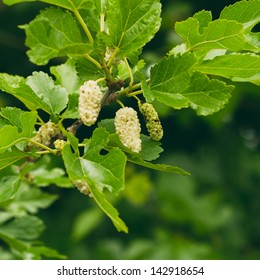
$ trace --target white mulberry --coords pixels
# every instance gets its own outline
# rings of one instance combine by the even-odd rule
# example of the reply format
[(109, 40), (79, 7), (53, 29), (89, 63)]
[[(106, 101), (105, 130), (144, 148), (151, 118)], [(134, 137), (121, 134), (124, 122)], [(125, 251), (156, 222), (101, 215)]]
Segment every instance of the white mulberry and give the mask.
[(62, 151), (64, 148), (66, 144), (66, 141), (59, 139), (58, 139), (53, 143), (55, 148), (60, 151)]
[(142, 114), (144, 117), (146, 124), (146, 126), (151, 138), (156, 141), (160, 141), (162, 139), (163, 135), (163, 130), (158, 114), (152, 104), (148, 103), (143, 103), (142, 105), (139, 101), (139, 109)]
[(141, 140), (140, 136), (141, 128), (137, 114), (137, 113), (133, 108), (127, 107), (125, 107), (120, 109), (116, 112), (115, 123), (116, 133), (117, 133), (123, 145), (127, 147), (134, 152), (139, 153), (141, 150)]
[(57, 125), (50, 121), (41, 126), (37, 132), (36, 136), (33, 139), (34, 141), (42, 144), (46, 146), (48, 146), (51, 144), (51, 140), (59, 134), (61, 133), (61, 132)]
[(96, 82), (92, 80), (90, 80), (86, 82), (80, 87), (79, 104), (79, 109), (78, 109), (81, 119), (85, 125), (89, 126), (93, 125), (96, 121), (98, 117), (101, 107), (101, 100), (102, 96), (100, 88)]
[(76, 180), (78, 181), (74, 181), (73, 183), (82, 194), (86, 195), (90, 195), (90, 191), (88, 185), (89, 184), (85, 181), (81, 180)]

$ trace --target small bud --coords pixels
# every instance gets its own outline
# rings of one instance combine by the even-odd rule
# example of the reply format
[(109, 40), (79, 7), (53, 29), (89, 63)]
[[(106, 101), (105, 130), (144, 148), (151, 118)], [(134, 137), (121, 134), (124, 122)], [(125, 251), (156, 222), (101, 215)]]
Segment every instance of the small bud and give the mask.
[(151, 138), (156, 141), (160, 141), (162, 139), (163, 135), (163, 130), (158, 114), (152, 104), (148, 103), (142, 103), (144, 104), (139, 103), (139, 109), (142, 114), (144, 117), (146, 124), (146, 126)]
[(123, 145), (127, 147), (134, 152), (139, 153), (141, 150), (141, 140), (140, 136), (141, 128), (137, 114), (137, 113), (133, 108), (127, 107), (125, 107), (120, 109), (116, 112), (115, 123), (116, 133), (117, 133)]
[(33, 140), (46, 146), (48, 146), (51, 144), (51, 140), (55, 137), (61, 132), (57, 125), (50, 121), (41, 126), (37, 132), (36, 136), (33, 139)]
[(66, 141), (59, 139), (58, 139), (54, 142), (54, 146), (57, 150), (62, 151), (64, 148), (66, 144)]
[(96, 82), (92, 80), (90, 80), (86, 82), (80, 87), (79, 104), (79, 112), (81, 119), (85, 125), (89, 126), (93, 125), (96, 121), (98, 117), (101, 107), (101, 100), (102, 96), (100, 88)]
[(74, 181), (73, 183), (82, 194), (86, 195), (90, 195), (90, 191), (88, 185), (89, 184), (85, 181), (81, 180), (76, 180), (78, 181)]
[(108, 48), (107, 46), (104, 58), (104, 60), (107, 64), (109, 62), (114, 52), (114, 48)]

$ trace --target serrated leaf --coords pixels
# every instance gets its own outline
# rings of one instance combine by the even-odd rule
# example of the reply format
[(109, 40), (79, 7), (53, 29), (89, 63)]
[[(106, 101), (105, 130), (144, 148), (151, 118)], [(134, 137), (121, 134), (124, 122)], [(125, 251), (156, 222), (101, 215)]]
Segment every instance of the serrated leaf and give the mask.
[(0, 178), (0, 203), (11, 199), (14, 197), (20, 186), (21, 182), (19, 176), (7, 176)]
[(189, 102), (189, 106), (195, 110), (198, 115), (209, 115), (214, 113), (218, 111), (223, 108), (228, 101), (231, 96), (230, 94), (234, 88), (234, 86), (228, 86), (223, 82), (214, 79), (210, 80), (207, 76), (200, 73), (194, 73), (193, 78), (192, 76), (191, 82), (188, 88), (184, 90), (182, 94)]
[[(175, 26), (176, 31), (185, 41), (187, 45), (187, 52), (191, 51), (195, 51), (198, 57), (204, 58), (208, 51), (214, 49), (226, 49), (232, 51), (240, 51), (244, 49), (246, 41), (244, 34), (244, 29), (242, 24), (232, 20), (220, 19), (210, 22), (207, 27), (203, 26), (201, 29), (201, 23), (196, 17), (192, 17), (182, 22), (177, 22)], [(199, 33), (202, 29), (204, 33)]]
[(52, 66), (50, 69), (50, 72), (56, 77), (56, 81), (64, 88), (66, 89), (69, 94), (71, 94), (76, 91), (78, 91), (79, 88), (81, 84), (77, 75), (77, 72), (73, 63), (72, 60), (69, 60), (64, 64), (56, 66)]
[(29, 2), (42, 2), (58, 6), (72, 11), (76, 10), (85, 9), (90, 9), (92, 6), (93, 0), (4, 0), (3, 2), (8, 5), (13, 5), (18, 3)]
[(29, 215), (21, 217), (16, 218), (13, 220), (4, 225), (0, 225), (0, 231), (1, 233), (12, 237), (15, 238), (23, 240), (32, 240), (38, 238), (42, 233), (45, 228), (45, 227), (42, 221), (38, 218), (34, 216), (27, 216)]
[(180, 93), (189, 86), (190, 82), (190, 74), (193, 68), (196, 63), (196, 60), (193, 55), (189, 54), (184, 54), (186, 55), (175, 57), (173, 55), (163, 59), (156, 65), (151, 69), (151, 81), (149, 85), (149, 96), (153, 95), (152, 96), (159, 101), (167, 105), (176, 109), (184, 108), (189, 106), (188, 100)]
[(207, 76), (200, 73), (194, 73), (191, 77), (191, 68), (193, 71), (196, 61), (191, 54), (184, 54), (186, 55), (176, 57), (172, 56), (164, 59), (151, 70), (151, 81), (149, 89), (156, 100), (168, 106), (178, 109), (189, 107), (193, 108), (200, 115), (208, 115), (218, 111), (227, 103), (230, 97), (230, 93), (233, 89), (232, 85), (231, 87), (220, 81), (207, 79)]
[(5, 151), (5, 152), (0, 154), (0, 170), (1, 170), (10, 165), (11, 165), (16, 162), (23, 158), (25, 158), (32, 155), (31, 153), (23, 152), (13, 147), (11, 151)]
[(204, 30), (212, 20), (212, 15), (210, 11), (207, 11), (203, 10), (201, 11), (200, 11), (193, 16), (193, 18), (197, 19), (199, 23), (199, 30), (198, 30), (200, 34), (202, 34)]
[[(98, 205), (111, 220), (117, 229), (118, 231), (122, 231), (127, 232), (127, 228), (124, 222), (120, 218), (118, 213), (116, 209), (107, 201), (105, 196), (102, 192), (100, 188), (99, 183), (103, 184), (104, 179), (106, 182), (108, 178), (98, 178), (97, 177), (98, 181), (93, 183), (91, 175), (89, 172), (91, 170), (86, 170), (89, 166), (84, 164), (84, 159), (80, 158), (77, 154), (73, 154), (68, 144), (62, 151), (62, 155), (68, 175), (72, 182), (80, 180), (86, 181), (92, 194), (94, 199)], [(96, 174), (94, 174), (94, 181)], [(96, 172), (95, 168), (93, 171)], [(112, 179), (113, 181), (113, 176)]]
[(109, 4), (107, 12), (107, 19), (106, 21), (109, 32), (109, 45), (112, 47), (117, 47), (127, 56), (138, 49), (142, 48), (146, 43), (150, 41), (158, 30), (160, 26), (161, 18), (160, 20), (161, 5), (158, 0), (112, 0), (108, 2)]
[(174, 173), (182, 175), (190, 175), (188, 172), (176, 166), (169, 165), (165, 164), (154, 164), (150, 162), (145, 161), (140, 158), (134, 157), (128, 157), (128, 161), (141, 166), (155, 170), (160, 171)]
[(76, 70), (81, 81), (83, 82), (89, 80), (96, 80), (102, 77), (104, 77), (104, 72), (103, 74), (102, 69), (100, 69), (94, 64), (85, 58), (78, 58), (74, 60), (75, 64)]
[(45, 192), (43, 192), (39, 189), (34, 188), (30, 188), (27, 186), (23, 186), (23, 188), (18, 190), (20, 191), (18, 192), (17, 192), (15, 197), (9, 204), (5, 206), (8, 210), (8, 211), (17, 215), (18, 215), (29, 213), (33, 213), (31, 214), (37, 213), (39, 209), (43, 209), (48, 207), (57, 199), (57, 195), (50, 194)]
[(53, 79), (45, 73), (43, 72), (33, 72), (33, 74), (26, 79), (26, 83), (33, 91), (43, 102), (47, 104), (50, 109), (52, 114), (57, 114), (61, 112), (66, 106), (68, 101), (68, 94), (67, 90), (59, 85), (55, 85)]
[(223, 19), (234, 20), (243, 24), (245, 28), (246, 31), (250, 31), (256, 24), (260, 22), (260, 1), (256, 0), (258, 1), (239, 1), (232, 5), (228, 6), (224, 8), (220, 15), (220, 18)]
[(225, 77), (230, 79), (234, 81), (249, 82), (254, 83), (260, 86), (260, 57), (254, 54), (248, 53), (242, 54), (234, 54), (219, 56), (211, 60), (204, 61), (202, 64), (197, 66), (196, 69), (204, 73), (209, 74)]
[(112, 221), (114, 225), (118, 231), (122, 231), (126, 233), (128, 233), (128, 229), (125, 223), (119, 218), (119, 214), (118, 212), (106, 198), (104, 194), (96, 184), (92, 182), (88, 182), (91, 193), (92, 194), (95, 201), (102, 210)]
[(73, 93), (75, 94), (70, 94), (68, 98), (68, 104), (67, 108), (63, 114), (62, 115), (62, 119), (79, 119), (80, 117), (78, 109), (78, 104), (79, 94)]
[(50, 8), (43, 11), (32, 21), (28, 24), (23, 26), (26, 33), (26, 44), (30, 49), (28, 52), (28, 56), (32, 62), (39, 65), (43, 65), (47, 64), (49, 60), (55, 57), (58, 57), (70, 55), (76, 55), (89, 53), (92, 49), (91, 45), (83, 41), (79, 27), (70, 12), (57, 8)]
[(32, 90), (27, 84), (26, 86), (25, 79), (22, 77), (18, 76), (14, 76), (3, 73), (0, 73), (0, 90), (1, 90), (8, 93), (12, 95), (24, 103), (27, 108), (33, 111), (40, 108), (41, 109), (48, 113), (50, 113), (50, 109), (47, 104), (44, 103)]

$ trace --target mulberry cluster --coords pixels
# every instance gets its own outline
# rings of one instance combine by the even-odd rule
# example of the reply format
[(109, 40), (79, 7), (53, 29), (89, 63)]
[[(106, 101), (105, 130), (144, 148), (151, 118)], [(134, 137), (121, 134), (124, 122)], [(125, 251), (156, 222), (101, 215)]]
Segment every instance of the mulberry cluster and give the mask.
[(139, 153), (141, 150), (141, 140), (140, 136), (141, 128), (137, 114), (137, 113), (133, 108), (127, 107), (126, 107), (119, 109), (116, 113), (115, 120), (115, 124), (116, 132), (121, 140), (122, 144), (134, 152)]
[(37, 132), (36, 136), (33, 139), (34, 141), (42, 144), (46, 146), (48, 146), (51, 144), (51, 140), (59, 134), (60, 134), (60, 130), (57, 125), (50, 121), (41, 126)]
[(88, 184), (87, 182), (82, 180), (77, 180), (79, 181), (74, 181), (73, 183), (81, 193), (85, 195), (89, 195), (91, 194), (89, 188)]
[(62, 151), (64, 148), (66, 144), (66, 141), (59, 139), (58, 139), (53, 143), (55, 148), (60, 151)]
[(80, 87), (79, 104), (79, 112), (81, 119), (85, 125), (89, 126), (93, 125), (96, 121), (100, 111), (101, 107), (101, 100), (102, 96), (100, 88), (96, 82), (92, 80), (90, 80), (86, 82)]
[(148, 103), (142, 103), (144, 104), (139, 103), (139, 109), (141, 113), (144, 117), (146, 124), (146, 126), (151, 138), (156, 141), (158, 141), (162, 139), (163, 135), (163, 130), (158, 114), (152, 104)]

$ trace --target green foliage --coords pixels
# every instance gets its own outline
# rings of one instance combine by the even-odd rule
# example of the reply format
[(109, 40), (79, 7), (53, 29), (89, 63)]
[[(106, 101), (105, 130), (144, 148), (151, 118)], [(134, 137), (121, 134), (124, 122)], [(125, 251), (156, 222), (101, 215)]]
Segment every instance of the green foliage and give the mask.
[[(57, 7), (46, 8), (28, 24), (21, 26), (25, 33), (29, 59), (37, 65), (47, 65), (51, 59), (61, 58), (65, 60), (63, 64), (50, 67), (52, 77), (42, 71), (34, 72), (27, 78), (0, 73), (0, 89), (21, 101), (29, 111), (24, 111), (15, 107), (3, 107), (0, 112), (0, 210), (0, 238), (9, 246), (16, 257), (37, 259), (43, 256), (51, 258), (63, 258), (64, 256), (43, 245), (36, 245), (34, 239), (38, 239), (44, 228), (42, 221), (34, 215), (41, 209), (49, 207), (58, 197), (39, 189), (51, 185), (64, 188), (76, 187), (83, 193), (88, 195), (111, 220), (118, 231), (128, 232), (128, 228), (114, 206), (116, 196), (125, 189), (125, 170), (128, 162), (154, 170), (185, 175), (190, 174), (177, 166), (152, 161), (158, 160), (163, 150), (160, 143), (141, 133), (142, 148), (140, 153), (133, 152), (122, 143), (115, 130), (114, 119), (103, 117), (106, 106), (114, 116), (115, 106), (110, 104), (116, 102), (122, 106), (130, 99), (139, 102), (156, 102), (174, 109), (192, 108), (197, 115), (207, 116), (219, 111), (229, 102), (234, 86), (228, 84), (229, 80), (233, 82), (247, 82), (260, 85), (259, 34), (252, 31), (259, 22), (259, 0), (242, 1), (225, 8), (222, 12), (219, 19), (213, 20), (211, 12), (203, 10), (187, 20), (176, 23), (175, 30), (184, 42), (171, 50), (147, 72), (145, 60), (139, 58), (143, 48), (154, 36), (159, 29), (161, 21), (161, 5), (159, 0), (110, 0), (106, 1), (90, 0), (42, 0)], [(78, 134), (78, 130), (83, 124), (80, 118), (79, 95), (89, 93), (87, 89), (81, 87), (87, 80), (95, 80), (102, 93), (100, 108), (93, 108), (102, 110), (97, 127), (84, 128), (83, 137)], [(94, 229), (102, 217), (101, 211), (94, 209), (84, 213), (78, 218), (73, 235), (74, 240), (79, 240)], [(147, 198), (150, 188), (150, 180), (143, 174), (128, 183), (127, 198), (134, 204), (139, 205)], [(181, 208), (184, 204), (187, 211), (184, 221), (191, 216), (205, 227), (214, 227), (215, 224), (205, 225), (202, 218), (191, 210), (195, 208), (193, 188), (177, 188), (172, 191)], [(204, 198), (199, 201), (198, 212), (204, 212), (210, 208), (208, 198)], [(165, 196), (166, 211), (173, 214), (169, 218), (180, 219)], [(4, 3), (10, 5), (22, 2), (35, 2), (31, 0), (5, 0)], [(216, 224), (226, 217), (221, 213), (215, 217)], [(91, 108), (86, 108), (85, 114), (91, 116)], [(89, 218), (89, 225), (82, 225)], [(186, 240), (187, 248), (190, 249), (190, 243)], [(194, 251), (204, 246), (197, 245)], [(143, 195), (138, 196), (139, 188)]]

